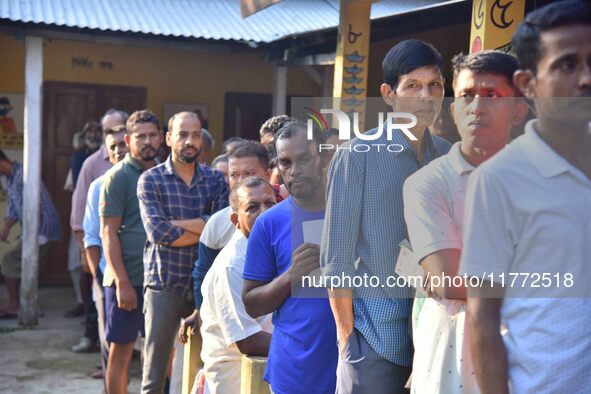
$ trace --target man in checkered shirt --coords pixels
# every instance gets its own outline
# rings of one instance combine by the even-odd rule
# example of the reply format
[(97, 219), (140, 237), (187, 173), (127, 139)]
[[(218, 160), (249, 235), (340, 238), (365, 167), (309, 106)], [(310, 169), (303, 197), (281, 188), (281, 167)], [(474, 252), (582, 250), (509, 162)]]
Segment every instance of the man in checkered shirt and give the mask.
[(148, 238), (144, 252), (144, 271), (145, 353), (142, 382), (142, 393), (163, 393), (171, 352), (181, 318), (189, 316), (194, 308), (192, 285), (192, 271), (197, 255), (199, 237), (209, 216), (228, 205), (228, 187), (222, 174), (208, 167), (200, 166), (197, 161), (202, 145), (201, 125), (196, 114), (189, 112), (181, 112), (170, 119), (166, 143), (171, 149), (171, 154), (165, 162), (144, 173), (138, 182), (138, 195), (142, 219)]

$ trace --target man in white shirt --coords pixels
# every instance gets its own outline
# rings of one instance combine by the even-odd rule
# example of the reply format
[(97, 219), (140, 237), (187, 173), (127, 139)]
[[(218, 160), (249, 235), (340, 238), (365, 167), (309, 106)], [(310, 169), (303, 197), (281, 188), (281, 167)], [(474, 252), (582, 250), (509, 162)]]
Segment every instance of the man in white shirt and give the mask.
[[(230, 240), (235, 232), (235, 228), (230, 219), (233, 207), (229, 206), (212, 215), (207, 222), (200, 237), (198, 248), (198, 257), (192, 274), (193, 280), (195, 303), (196, 308), (192, 315), (183, 320), (179, 331), (184, 332), (190, 325), (194, 330), (198, 330), (199, 316), (199, 311), (203, 302), (202, 285), (204, 278), (217, 256)], [(241, 180), (254, 176), (268, 181), (271, 173), (269, 166), (269, 156), (265, 146), (255, 141), (241, 141), (234, 146), (228, 156), (228, 172), (230, 189), (234, 188)], [(277, 195), (277, 203), (282, 198)]]
[[(522, 68), (514, 76), (515, 83), (526, 96), (534, 100), (538, 118), (527, 123), (525, 134), (473, 172), (468, 183), (464, 230), (464, 243), (459, 271), (471, 277), (468, 293), (469, 328), (476, 375), (482, 393), (521, 393), (588, 392), (591, 385), (591, 337), (588, 330), (591, 325), (590, 275), (591, 236), (591, 134), (588, 129), (591, 118), (591, 4), (581, 0), (569, 0), (550, 4), (527, 15), (513, 37), (513, 46)], [(503, 336), (498, 328), (502, 322), (507, 329)], [(483, 278), (477, 286), (472, 284), (473, 277)]]
[(267, 315), (254, 319), (247, 314), (241, 297), (243, 282), (242, 274), (246, 255), (247, 239), (258, 216), (276, 203), (275, 192), (269, 183), (259, 178), (249, 177), (240, 182), (230, 193), (230, 202), (232, 209), (231, 220), (236, 229), (231, 239), (218, 255), (203, 282), (202, 291), (204, 299), (201, 309), (201, 332), (203, 343), (201, 356), (204, 363), (204, 370), (209, 391), (213, 393), (240, 393), (241, 363), (242, 354), (264, 356), (268, 354), (272, 328), (271, 315)]
[[(409, 177), (404, 184), (404, 203), (405, 219), (414, 255), (425, 272), (434, 277), (457, 277), (462, 245), (462, 231), (465, 191), (469, 175), (479, 165), (505, 147), (513, 126), (521, 124), (527, 112), (527, 103), (513, 96), (521, 95), (513, 83), (513, 74), (520, 66), (514, 56), (498, 51), (483, 51), (466, 56), (462, 54), (455, 56), (452, 62), (454, 74), (453, 86), (455, 99), (451, 105), (451, 113), (462, 139), (453, 145), (449, 153), (433, 161)], [(454, 287), (433, 279), (430, 284), (433, 298), (415, 300), (415, 308), (422, 305), (413, 329), (415, 350), (413, 361), (412, 391), (419, 393), (436, 393), (441, 392), (476, 393), (478, 389), (473, 370), (469, 344), (464, 332), (466, 287), (462, 286)]]

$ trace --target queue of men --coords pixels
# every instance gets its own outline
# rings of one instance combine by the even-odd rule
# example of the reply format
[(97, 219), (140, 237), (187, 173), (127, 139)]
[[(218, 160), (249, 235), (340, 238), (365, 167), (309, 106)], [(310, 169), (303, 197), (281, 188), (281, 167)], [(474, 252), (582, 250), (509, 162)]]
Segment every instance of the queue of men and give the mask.
[[(393, 112), (414, 114), (413, 139), (400, 130), (378, 136), (374, 143), (397, 143), (401, 152), (351, 150), (362, 140), (340, 141), (335, 153), (320, 149), (330, 136), (335, 147), (338, 133), (319, 130), (286, 115), (274, 117), (261, 126), (261, 141), (227, 140), (211, 168), (203, 163), (203, 153), (214, 145), (198, 114), (183, 111), (169, 118), (165, 143), (172, 153), (160, 164), (157, 156), (163, 140), (159, 118), (147, 109), (128, 114), (110, 109), (101, 120), (105, 144), (83, 163), (74, 194), (72, 224), (93, 276), (106, 393), (126, 393), (129, 382), (128, 370), (137, 338), (143, 337), (142, 393), (164, 393), (176, 337), (182, 343), (200, 330), (204, 365), (195, 378), (195, 393), (240, 393), (242, 355), (268, 356), (264, 378), (273, 393), (493, 393), (588, 392), (591, 386), (590, 294), (584, 280), (590, 274), (587, 262), (591, 246), (591, 7), (587, 1), (570, 0), (545, 6), (527, 15), (512, 39), (515, 56), (495, 50), (453, 57), (453, 100), (449, 111), (462, 139), (453, 145), (430, 132), (445, 101), (444, 60), (435, 47), (420, 40), (404, 40), (388, 51), (382, 63), (383, 81), (378, 90)], [(407, 250), (423, 279), (421, 289), (402, 286), (368, 286), (304, 287), (303, 277), (314, 276), (397, 278), (397, 265)], [(506, 282), (513, 273), (533, 273), (549, 279), (552, 286), (512, 288)], [(0, 171), (13, 179), (20, 168), (0, 153)], [(12, 198), (3, 233), (22, 216)], [(13, 272), (9, 256), (2, 263), (2, 273)], [(19, 273), (14, 272), (9, 290), (14, 296)], [(532, 103), (535, 118), (523, 124)], [(447, 275), (451, 282), (434, 280)]]

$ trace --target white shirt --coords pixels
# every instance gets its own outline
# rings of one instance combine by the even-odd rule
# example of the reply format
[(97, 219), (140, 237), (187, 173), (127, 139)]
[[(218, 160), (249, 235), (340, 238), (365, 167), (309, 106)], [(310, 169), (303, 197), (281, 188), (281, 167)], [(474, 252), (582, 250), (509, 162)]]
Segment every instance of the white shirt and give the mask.
[(405, 182), (403, 190), (405, 219), (414, 255), (419, 260), (438, 250), (447, 249), (462, 249), (462, 230), (466, 184), (468, 177), (475, 167), (468, 163), (460, 153), (460, 142), (456, 142), (446, 155), (436, 159), (409, 177)]
[[(403, 189), (405, 219), (414, 256), (419, 260), (439, 250), (452, 248), (462, 250), (462, 228), (464, 212), (465, 190), (468, 177), (475, 168), (462, 157), (459, 142), (452, 146), (448, 154), (434, 160), (407, 179)], [(414, 307), (419, 311), (413, 330), (415, 350), (413, 361), (413, 377), (411, 385), (411, 393), (479, 393), (478, 387), (475, 377), (470, 346), (466, 332), (465, 301), (428, 298), (421, 303), (417, 300)]]
[(243, 282), (242, 274), (246, 255), (247, 240), (239, 230), (235, 231), (231, 239), (216, 258), (203, 283), (202, 292), (204, 299), (200, 312), (202, 320), (201, 333), (203, 340), (201, 356), (204, 363), (204, 370), (208, 387), (212, 393), (240, 393), (241, 363), (242, 356), (235, 343), (262, 331), (272, 332), (271, 314), (254, 319), (247, 314), (241, 297)]
[(217, 250), (222, 249), (229, 241), (232, 237), (235, 231), (235, 228), (230, 219), (232, 211), (231, 205), (213, 214), (206, 223), (200, 237), (200, 242), (209, 248)]
[[(482, 165), (473, 173), (468, 184), (465, 218), (464, 247), (461, 260), (460, 272), (478, 276), (494, 273), (498, 283), (500, 274), (519, 273), (549, 273), (553, 284), (548, 288), (533, 288), (531, 280), (522, 287), (522, 277), (513, 288), (505, 284), (505, 297), (501, 312), (501, 319), (507, 330), (503, 338), (507, 350), (511, 391), (516, 393), (559, 392), (588, 392), (591, 387), (591, 334), (591, 306), (589, 281), (591, 270), (591, 182), (583, 173), (560, 156), (538, 136), (534, 129), (536, 124), (534, 119), (526, 125), (526, 132), (493, 158)], [(574, 287), (566, 288), (562, 274), (569, 272), (574, 277)], [(560, 287), (556, 285), (555, 273), (560, 275)], [(535, 298), (534, 297), (559, 297), (588, 297), (584, 298)]]

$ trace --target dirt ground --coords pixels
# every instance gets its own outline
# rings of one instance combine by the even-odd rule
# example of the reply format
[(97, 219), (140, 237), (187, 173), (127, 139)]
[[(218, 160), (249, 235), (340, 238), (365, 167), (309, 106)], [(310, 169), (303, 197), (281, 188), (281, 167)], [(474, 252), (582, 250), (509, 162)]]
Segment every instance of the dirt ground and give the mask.
[[(71, 347), (79, 341), (84, 329), (82, 318), (63, 318), (64, 312), (75, 307), (75, 298), (72, 288), (40, 288), (39, 302), (45, 316), (39, 319), (39, 326), (33, 329), (24, 329), (18, 326), (16, 320), (0, 320), (0, 393), (23, 393), (30, 394), (53, 393), (103, 393), (102, 380), (92, 379), (89, 375), (96, 370), (99, 359), (99, 353), (85, 354), (77, 354), (70, 351)], [(140, 369), (139, 360), (133, 360), (129, 393), (140, 393)], [(0, 306), (6, 302), (6, 289), (0, 285)]]

